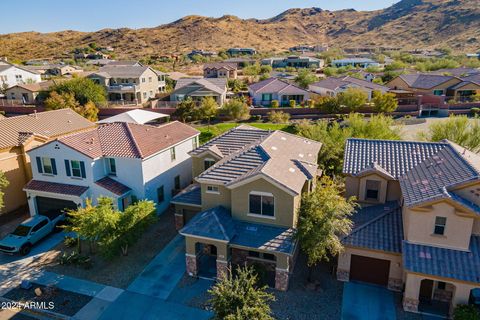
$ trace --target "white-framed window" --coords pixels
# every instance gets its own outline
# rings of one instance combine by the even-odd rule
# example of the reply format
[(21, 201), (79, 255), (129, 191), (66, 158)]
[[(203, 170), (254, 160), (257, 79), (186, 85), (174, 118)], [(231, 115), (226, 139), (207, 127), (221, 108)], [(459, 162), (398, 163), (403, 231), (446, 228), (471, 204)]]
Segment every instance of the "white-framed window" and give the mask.
[(436, 216), (435, 219), (434, 234), (437, 235), (444, 235), (445, 231), (446, 224), (447, 218), (445, 217)]
[(254, 191), (249, 194), (249, 214), (253, 215), (257, 215), (267, 217), (275, 217), (275, 212), (274, 197), (271, 193), (257, 192)]
[(145, 83), (146, 81), (146, 79), (144, 78), (142, 78), (142, 83)]
[(22, 82), (23, 80), (23, 78), (21, 74), (19, 75), (15, 75), (15, 78), (17, 82)]
[(107, 158), (107, 164), (108, 174), (111, 175), (116, 175), (117, 171), (116, 164), (116, 162), (114, 158)]
[(175, 161), (176, 159), (176, 152), (175, 147), (171, 147), (173, 148), (170, 148), (170, 151), (171, 161)]
[(152, 77), (149, 77), (149, 81), (151, 84), (152, 80)]
[(147, 98), (147, 92), (143, 92), (143, 97), (146, 98)]
[(48, 174), (53, 174), (53, 170), (52, 159), (47, 157), (42, 157), (41, 160), (43, 169), (43, 173)]
[(214, 185), (207, 185), (207, 189), (206, 192), (209, 193), (217, 194), (221, 193), (219, 191), (219, 187)]
[(204, 159), (204, 170), (206, 170), (214, 165), (217, 162), (213, 159), (211, 158), (208, 158)]
[(81, 168), (80, 163), (80, 161), (76, 160), (70, 160), (71, 168), (72, 177), (82, 178)]

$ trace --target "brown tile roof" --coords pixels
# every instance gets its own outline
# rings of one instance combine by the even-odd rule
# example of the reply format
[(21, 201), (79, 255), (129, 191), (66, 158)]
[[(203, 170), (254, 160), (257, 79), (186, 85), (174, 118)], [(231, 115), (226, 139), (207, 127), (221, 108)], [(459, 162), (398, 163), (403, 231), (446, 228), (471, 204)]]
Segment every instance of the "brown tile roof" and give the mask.
[(120, 196), (130, 191), (131, 189), (123, 184), (107, 176), (95, 182), (97, 185), (107, 190), (116, 195)]
[(224, 68), (228, 70), (236, 70), (238, 67), (236, 63), (230, 62), (215, 62), (211, 63), (205, 63), (203, 69), (219, 69)]
[(136, 158), (145, 158), (187, 139), (195, 136), (200, 133), (192, 127), (177, 121), (174, 121), (158, 127), (148, 125), (144, 125), (129, 123), (108, 123), (88, 131), (75, 134), (59, 139), (58, 141), (92, 158), (96, 158), (104, 156)]
[(82, 186), (66, 184), (50, 182), (36, 180), (32, 180), (25, 185), (24, 190), (28, 190), (45, 192), (61, 194), (67, 195), (80, 196), (86, 192), (90, 188), (86, 186)]
[(34, 113), (27, 115), (6, 118), (0, 121), (0, 149), (9, 148), (20, 145), (24, 141), (25, 136), (34, 134), (50, 138), (54, 138), (82, 130), (94, 127), (96, 125), (89, 121), (70, 109), (51, 110), (50, 111)]

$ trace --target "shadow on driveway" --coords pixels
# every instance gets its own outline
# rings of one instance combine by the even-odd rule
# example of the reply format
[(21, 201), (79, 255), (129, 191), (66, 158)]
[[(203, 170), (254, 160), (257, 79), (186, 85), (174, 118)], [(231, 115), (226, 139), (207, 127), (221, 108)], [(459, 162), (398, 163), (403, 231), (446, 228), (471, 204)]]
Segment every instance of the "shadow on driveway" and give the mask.
[(371, 285), (352, 282), (349, 282), (344, 284), (342, 307), (342, 320), (396, 320), (396, 315), (394, 297), (393, 293), (382, 287)]

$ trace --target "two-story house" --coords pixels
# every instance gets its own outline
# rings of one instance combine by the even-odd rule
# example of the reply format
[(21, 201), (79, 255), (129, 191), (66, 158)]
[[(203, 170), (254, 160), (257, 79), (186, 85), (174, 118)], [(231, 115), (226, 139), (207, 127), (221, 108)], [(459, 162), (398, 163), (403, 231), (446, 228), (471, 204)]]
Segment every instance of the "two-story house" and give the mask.
[(147, 66), (139, 65), (116, 65), (107, 64), (96, 72), (89, 75), (88, 77), (97, 83), (104, 86), (108, 95), (108, 101), (112, 103), (125, 104), (142, 104), (155, 97), (160, 92), (165, 91), (165, 75)]
[(0, 87), (4, 88), (8, 88), (19, 84), (34, 83), (42, 81), (40, 74), (36, 72), (20, 66), (9, 63), (3, 60), (0, 60)]
[(197, 185), (192, 186), (171, 200), (176, 209), (176, 224), (178, 229), (186, 222), (179, 234), (185, 235), (187, 272), (192, 276), (222, 277), (230, 264), (238, 265), (258, 263), (264, 266), (274, 286), (279, 290), (287, 290), (290, 274), (293, 268), (295, 254), (298, 247), (294, 235), (302, 193), (311, 191), (316, 184), (317, 172), (317, 156), (322, 144), (304, 138), (279, 131), (266, 131), (247, 126), (239, 126), (216, 138), (191, 152), (193, 160), (193, 171)]
[(438, 143), (376, 140), (348, 139), (346, 146), (343, 172), (346, 176), (346, 196), (357, 196), (362, 208), (351, 217), (354, 223), (353, 231), (343, 239), (345, 250), (338, 258), (337, 279), (344, 281), (354, 280), (368, 282), (387, 287), (392, 290), (403, 291), (403, 306), (406, 311), (433, 313), (438, 312), (451, 313), (456, 305), (468, 303), (471, 290), (480, 287), (480, 157), (449, 141), (443, 141)]
[(177, 121), (156, 127), (123, 122), (103, 124), (93, 129), (54, 140), (28, 152), (32, 160), (33, 179), (23, 187), (26, 192), (31, 214), (58, 214), (66, 208), (74, 208), (85, 205), (87, 197), (95, 203), (100, 196), (112, 197), (119, 211), (123, 209), (136, 199), (148, 199), (155, 202), (159, 213), (166, 209), (173, 195), (191, 183), (191, 158), (187, 153), (197, 147), (199, 131)]

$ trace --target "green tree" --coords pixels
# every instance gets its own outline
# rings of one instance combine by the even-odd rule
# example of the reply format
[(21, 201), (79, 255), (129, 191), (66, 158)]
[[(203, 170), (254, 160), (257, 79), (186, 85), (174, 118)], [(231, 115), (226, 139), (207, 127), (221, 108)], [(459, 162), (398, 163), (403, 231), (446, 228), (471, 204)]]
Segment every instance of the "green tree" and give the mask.
[(340, 106), (344, 106), (350, 109), (350, 110), (354, 110), (361, 107), (365, 105), (368, 99), (368, 95), (367, 94), (364, 90), (357, 88), (347, 88), (345, 91), (341, 92), (337, 95), (338, 103), (339, 101)]
[(290, 119), (290, 114), (282, 111), (272, 111), (268, 113), (268, 116), (269, 122), (276, 123), (288, 123)]
[(295, 82), (301, 87), (306, 89), (308, 88), (310, 84), (315, 83), (318, 79), (314, 73), (308, 69), (304, 69), (299, 71), (297, 77), (295, 78)]
[(296, 236), (299, 241), (301, 250), (306, 254), (308, 266), (313, 266), (325, 259), (327, 262), (331, 256), (337, 255), (344, 249), (340, 239), (351, 232), (352, 224), (350, 217), (356, 209), (355, 197), (346, 199), (343, 195), (344, 189), (344, 184), (325, 175), (320, 181), (318, 186), (313, 192), (303, 194), (301, 203), (298, 214), (299, 217)]
[(177, 106), (175, 111), (173, 115), (179, 118), (184, 123), (193, 118), (194, 118), (196, 109), (196, 103), (190, 98), (192, 97), (187, 97), (187, 98), (180, 102)]
[(195, 118), (203, 120), (207, 120), (208, 124), (209, 126), (210, 124), (211, 118), (213, 118), (217, 115), (219, 108), (218, 104), (215, 99), (216, 98), (210, 97), (206, 97), (202, 99), (200, 106), (196, 109), (196, 113)]
[(408, 66), (403, 62), (398, 60), (394, 60), (391, 64), (385, 66), (385, 71), (392, 71), (404, 69)]
[(106, 105), (106, 92), (103, 86), (97, 84), (92, 80), (88, 78), (80, 77), (75, 77), (70, 80), (61, 82), (55, 85), (50, 88), (50, 92), (55, 92), (61, 94), (68, 93), (73, 95), (75, 99), (79, 104), (84, 105), (89, 101), (94, 103), (97, 107), (101, 107)]
[(247, 76), (256, 76), (260, 74), (261, 72), (261, 68), (259, 64), (257, 63), (255, 64), (246, 66), (243, 70), (243, 74)]
[(474, 152), (480, 152), (480, 119), (478, 118), (470, 119), (465, 116), (456, 116), (452, 115), (444, 121), (438, 121), (430, 124), (427, 133), (421, 133), (419, 138), (435, 142), (447, 139), (456, 143)]
[(3, 171), (0, 171), (0, 211), (3, 209), (4, 205), (4, 191), (7, 186), (8, 188), (9, 183)]
[(263, 65), (261, 66), (260, 67), (260, 73), (263, 74), (267, 74), (269, 75), (273, 70), (272, 66), (268, 65)]
[(347, 131), (349, 136), (356, 138), (390, 140), (399, 140), (401, 139), (399, 127), (395, 125), (393, 118), (382, 114), (374, 115), (367, 119), (362, 114), (352, 113), (345, 118), (345, 125), (344, 130)]
[(228, 86), (229, 90), (235, 93), (237, 93), (245, 89), (246, 87), (244, 82), (238, 79), (229, 79), (228, 82)]
[(480, 313), (476, 306), (474, 305), (457, 305), (454, 311), (453, 315), (453, 319), (456, 320), (480, 320)]
[(78, 101), (76, 101), (75, 96), (71, 93), (63, 92), (65, 93), (57, 93), (56, 91), (52, 91), (49, 96), (45, 101), (45, 106), (46, 110), (54, 110), (66, 108), (74, 109), (75, 110), (78, 106)]
[(270, 307), (269, 302), (274, 301), (274, 296), (266, 291), (267, 287), (261, 287), (257, 286), (258, 278), (252, 267), (237, 267), (235, 275), (230, 268), (226, 275), (208, 291), (212, 297), (209, 301), (215, 313), (215, 319), (220, 320), (248, 320), (252, 319), (261, 320), (273, 320)]
[(315, 107), (318, 108), (323, 111), (329, 113), (338, 113), (340, 110), (340, 106), (337, 98), (335, 97), (330, 97), (324, 96), (326, 97), (321, 97), (317, 98), (315, 102)]
[(228, 102), (224, 104), (220, 111), (222, 115), (226, 117), (230, 120), (240, 121), (241, 120), (248, 120), (250, 117), (250, 111), (248, 106), (245, 102), (240, 100), (241, 99), (233, 99)]
[(391, 93), (383, 93), (380, 91), (373, 91), (373, 96), (372, 101), (374, 108), (375, 111), (381, 113), (387, 113), (392, 112), (396, 110), (398, 106), (398, 101), (396, 98), (395, 94)]

